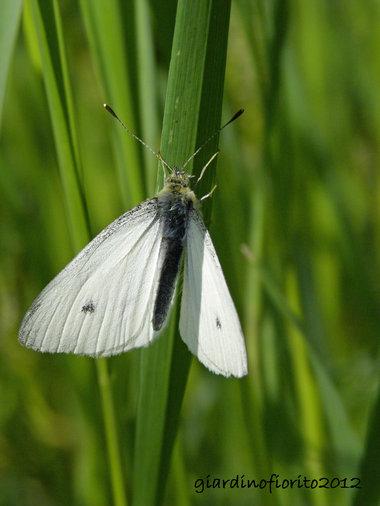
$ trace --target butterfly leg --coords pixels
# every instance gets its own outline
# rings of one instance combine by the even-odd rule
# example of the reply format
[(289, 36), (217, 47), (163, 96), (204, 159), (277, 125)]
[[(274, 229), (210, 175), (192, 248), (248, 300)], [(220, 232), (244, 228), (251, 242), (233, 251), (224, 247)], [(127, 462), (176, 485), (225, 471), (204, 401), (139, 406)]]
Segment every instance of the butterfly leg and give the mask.
[(207, 168), (216, 157), (219, 153), (219, 151), (215, 152), (217, 153), (214, 153), (207, 163), (206, 163), (201, 172), (196, 182), (197, 185), (200, 180), (201, 180)]
[(217, 187), (217, 185), (215, 185), (209, 193), (203, 196), (200, 200), (201, 201), (202, 201), (210, 197), (214, 192)]

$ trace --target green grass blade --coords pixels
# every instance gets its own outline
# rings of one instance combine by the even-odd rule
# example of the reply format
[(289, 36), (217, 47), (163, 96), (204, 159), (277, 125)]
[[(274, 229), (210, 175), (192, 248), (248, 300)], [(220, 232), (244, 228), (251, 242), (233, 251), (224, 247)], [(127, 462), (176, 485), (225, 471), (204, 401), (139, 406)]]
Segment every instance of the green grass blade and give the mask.
[[(108, 102), (133, 132), (136, 130), (134, 116), (133, 97), (131, 93), (130, 77), (128, 71), (123, 24), (123, 18), (118, 0), (110, 0), (106, 2), (99, 0), (81, 0), (80, 4), (93, 58), (104, 95), (103, 102)], [(142, 200), (144, 196), (143, 181), (139, 170), (140, 162), (137, 143), (126, 134), (115, 121), (114, 127), (115, 131), (115, 148), (120, 186), (124, 205), (128, 207)], [(113, 120), (110, 117), (110, 125)]]
[(369, 420), (366, 441), (363, 455), (361, 461), (359, 475), (361, 479), (361, 489), (357, 493), (353, 501), (353, 506), (359, 506), (363, 505), (370, 506), (375, 506), (379, 504), (380, 500), (380, 486), (379, 479), (380, 457), (380, 389), (378, 389), (377, 397)]
[(22, 0), (4, 0), (1, 5), (0, 28), (0, 98), (0, 129), (1, 127), (1, 120), (8, 73), (14, 48), (19, 25), (22, 4)]
[[(59, 5), (57, 1), (47, 2), (40, 0), (31, 0), (32, 14), (36, 28), (41, 56), (43, 77), (47, 96), (58, 158), (61, 180), (63, 186), (68, 223), (74, 250), (77, 251), (89, 241), (89, 224), (83, 191), (80, 177), (81, 169), (71, 90), (66, 59)], [(103, 408), (105, 428), (109, 452), (111, 480), (115, 504), (119, 506), (124, 506), (126, 502), (124, 489), (121, 477), (120, 460), (117, 448), (118, 442), (116, 426), (114, 417), (112, 395), (108, 377), (107, 365), (105, 360), (98, 360), (96, 364)]]
[(119, 440), (115, 415), (114, 404), (107, 363), (106, 359), (97, 359), (96, 362), (98, 378), (101, 396), (106, 439), (107, 439), (107, 447), (110, 466), (111, 477), (113, 497), (115, 506), (127, 506), (127, 501), (124, 488), (123, 472), (122, 469), (119, 446)]
[[(304, 461), (305, 469), (312, 475), (318, 475), (323, 473), (322, 462), (324, 443), (327, 439), (322, 416), (320, 399), (315, 376), (310, 365), (307, 346), (302, 334), (295, 325), (290, 325), (288, 331), (288, 341), (289, 353), (291, 360), (291, 367), (295, 380), (294, 390), (297, 404), (298, 420), (300, 435), (303, 443)], [(287, 281), (287, 292), (290, 304), (295, 314), (299, 314), (299, 296), (293, 273), (289, 273)], [(326, 498), (321, 494), (313, 496), (310, 503), (320, 505), (326, 504)]]
[(80, 170), (74, 147), (77, 141), (73, 139), (74, 133), (71, 129), (70, 120), (72, 110), (71, 95), (68, 89), (67, 72), (66, 63), (62, 64), (63, 53), (62, 40), (59, 36), (60, 30), (56, 28), (57, 18), (56, 4), (51, 2), (41, 2), (37, 0), (31, 0), (33, 17), (37, 32), (43, 68), (43, 76), (50, 112), (61, 179), (65, 197), (66, 212), (68, 217), (68, 224), (74, 250), (78, 252), (89, 240), (89, 228), (79, 176)]
[[(196, 145), (217, 129), (220, 123), (230, 8), (229, 2), (220, 2), (199, 0), (192, 2), (181, 0), (178, 4), (165, 107), (161, 152), (170, 165), (180, 165), (194, 150)], [(179, 339), (178, 318), (173, 318), (169, 329), (149, 350), (143, 350), (141, 366), (141, 383), (138, 408), (135, 452), (134, 505), (160, 504), (163, 499), (165, 484), (169, 468), (171, 452), (178, 425), (178, 419), (190, 364), (191, 356)], [(199, 173), (204, 162), (216, 151), (217, 139), (214, 140), (195, 161), (193, 173)], [(198, 191), (200, 196), (209, 190), (213, 172), (212, 167)], [(210, 200), (206, 209), (208, 216), (210, 211)]]
[[(155, 150), (157, 149), (159, 136), (159, 129), (157, 113), (157, 99), (158, 93), (156, 81), (158, 77), (154, 57), (154, 45), (149, 6), (147, 0), (135, 0), (136, 39), (137, 53), (137, 65), (139, 88), (139, 104), (141, 123), (141, 137)], [(148, 150), (144, 149), (143, 153), (145, 169), (145, 177), (148, 195), (154, 195), (156, 179), (157, 161)]]

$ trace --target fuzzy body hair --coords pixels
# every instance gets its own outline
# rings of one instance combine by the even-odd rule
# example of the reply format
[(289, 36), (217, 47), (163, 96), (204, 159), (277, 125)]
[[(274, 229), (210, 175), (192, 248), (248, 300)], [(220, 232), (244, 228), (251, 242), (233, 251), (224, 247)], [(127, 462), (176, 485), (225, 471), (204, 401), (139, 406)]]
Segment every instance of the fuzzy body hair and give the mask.
[(175, 169), (171, 175), (166, 178), (164, 187), (158, 195), (158, 211), (160, 220), (163, 222), (163, 237), (162, 241), (163, 255), (163, 262), (158, 284), (157, 292), (153, 314), (153, 319), (152, 323), (155, 331), (159, 331), (165, 322), (173, 295), (187, 232), (189, 213), (197, 203), (197, 200), (194, 193), (190, 188), (189, 183), (189, 176), (186, 172)]

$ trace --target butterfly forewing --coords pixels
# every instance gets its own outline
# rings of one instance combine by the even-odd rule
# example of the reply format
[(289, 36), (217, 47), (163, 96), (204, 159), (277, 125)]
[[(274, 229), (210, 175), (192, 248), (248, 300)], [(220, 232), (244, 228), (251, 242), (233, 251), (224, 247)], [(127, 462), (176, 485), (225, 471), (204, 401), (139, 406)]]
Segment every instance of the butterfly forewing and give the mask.
[(157, 199), (152, 199), (142, 203), (113, 222), (82, 250), (63, 271), (54, 278), (34, 302), (25, 316), (20, 329), (20, 340), (24, 345), (43, 352), (68, 352), (96, 356), (104, 356), (116, 354), (137, 347), (148, 345), (156, 335), (151, 324), (157, 284), (162, 262), (161, 256), (162, 224), (158, 214)]

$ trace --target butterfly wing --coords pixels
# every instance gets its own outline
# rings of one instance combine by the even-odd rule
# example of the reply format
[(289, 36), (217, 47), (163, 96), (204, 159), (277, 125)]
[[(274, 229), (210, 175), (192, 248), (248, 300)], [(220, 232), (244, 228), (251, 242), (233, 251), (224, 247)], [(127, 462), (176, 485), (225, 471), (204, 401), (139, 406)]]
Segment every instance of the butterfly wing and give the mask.
[(161, 263), (160, 252), (162, 236), (162, 227), (157, 210), (157, 198), (144, 202), (121, 216), (107, 227), (84, 248), (47, 286), (36, 299), (24, 317), (19, 334), (21, 343), (28, 347), (44, 352), (69, 352), (94, 356), (105, 356), (117, 354), (132, 348), (148, 345), (156, 335), (151, 324), (157, 281)]
[(243, 377), (247, 372), (247, 361), (244, 340), (237, 313), (231, 297), (216, 253), (209, 234), (198, 211), (194, 209), (190, 212), (186, 243), (186, 252), (183, 289), (180, 318), (180, 330), (181, 336), (191, 352), (209, 369), (214, 372), (226, 376)]

